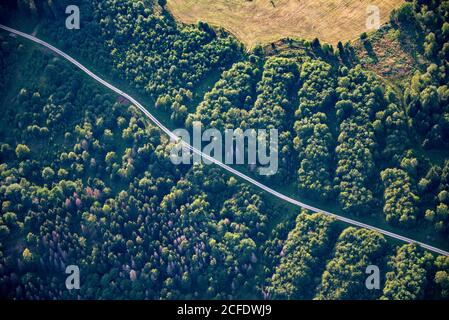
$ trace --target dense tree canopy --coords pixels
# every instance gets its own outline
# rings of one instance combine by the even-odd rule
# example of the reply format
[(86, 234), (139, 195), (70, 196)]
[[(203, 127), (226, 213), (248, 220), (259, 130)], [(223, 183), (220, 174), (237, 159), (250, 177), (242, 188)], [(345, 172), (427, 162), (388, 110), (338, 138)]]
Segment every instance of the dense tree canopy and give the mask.
[[(259, 191), (212, 165), (172, 165), (169, 156), (171, 144), (163, 134), (126, 100), (116, 96), (58, 57), (29, 42), (0, 33), (0, 296), (12, 299), (204, 299), (262, 298), (269, 299), (401, 299), (448, 298), (449, 269), (446, 257), (434, 257), (415, 245), (398, 245), (367, 229), (349, 228), (322, 214), (298, 213), (287, 204)], [(166, 126), (191, 128), (193, 121), (201, 121), (204, 128), (278, 129), (279, 133), (279, 172), (271, 177), (253, 176), (277, 190), (308, 203), (385, 228), (384, 221), (398, 234), (405, 228), (432, 243), (447, 243), (449, 220), (449, 162), (444, 151), (449, 142), (448, 78), (449, 2), (412, 0), (393, 12), (389, 27), (399, 34), (413, 31), (417, 65), (412, 76), (393, 83), (381, 78), (351, 58), (352, 44), (339, 44), (337, 53), (326, 43), (288, 39), (247, 53), (232, 35), (201, 22), (195, 25), (179, 25), (165, 7), (165, 1), (141, 0), (69, 1), (81, 7), (82, 29), (75, 31), (64, 28), (66, 1), (19, 0), (0, 3), (1, 21), (16, 12), (39, 24), (32, 32), (72, 55), (112, 83), (140, 98), (151, 112), (158, 113)], [(65, 287), (65, 266), (77, 264), (81, 272), (81, 290), (68, 292)], [(383, 273), (381, 291), (365, 288), (366, 266), (377, 265)], [(370, 35), (365, 34), (362, 42), (369, 48)], [(439, 232), (428, 231), (430, 225)]]
[(365, 283), (365, 270), (370, 265), (380, 265), (383, 257), (387, 249), (387, 244), (385, 238), (381, 235), (375, 232), (363, 229), (358, 230), (351, 227), (344, 230), (339, 237), (335, 246), (333, 258), (327, 264), (322, 276), (321, 283), (316, 299), (367, 299), (376, 297), (376, 291), (371, 291), (366, 288)]
[(331, 66), (321, 61), (314, 61), (312, 62), (307, 62), (302, 65), (300, 77), (302, 83), (302, 87), (298, 94), (300, 101), (299, 107), (295, 114), (298, 120), (295, 122), (294, 127), (297, 135), (294, 140), (295, 148), (298, 150), (300, 166), (298, 172), (298, 184), (301, 191), (308, 194), (312, 194), (319, 199), (328, 199), (333, 193), (332, 171), (333, 167), (333, 137), (329, 127), (329, 121), (326, 113), (332, 113), (333, 105), (335, 97), (335, 81)]
[(329, 250), (329, 243), (332, 238), (332, 234), (334, 231), (332, 219), (320, 214), (309, 215), (308, 213), (301, 213), (296, 219), (296, 227), (290, 232), (282, 250), (280, 263), (272, 277), (272, 283), (270, 288), (268, 289), (273, 298), (288, 299), (293, 299), (310, 298), (311, 293), (316, 285), (314, 281), (318, 271), (324, 266), (322, 258)]
[(414, 245), (404, 245), (398, 250), (396, 255), (391, 261), (391, 271), (386, 276), (386, 282), (381, 299), (396, 300), (411, 300), (418, 299), (423, 297), (426, 281), (426, 268), (428, 268), (432, 262), (432, 255), (428, 253), (423, 253)]
[(406, 225), (412, 225), (416, 222), (417, 210), (416, 204), (419, 199), (416, 195), (413, 194), (412, 185), (409, 177), (407, 173), (400, 169), (387, 169), (381, 172), (381, 178), (384, 184), (385, 188), (384, 196), (385, 200), (384, 213), (386, 216), (386, 220), (394, 224), (400, 223)]
[(339, 194), (339, 200), (344, 211), (352, 211), (365, 212), (371, 208), (373, 200), (373, 190), (369, 183), (374, 176), (375, 163), (374, 156), (376, 145), (376, 139), (372, 123), (373, 117), (383, 104), (383, 94), (380, 85), (372, 75), (366, 73), (359, 67), (349, 70), (342, 66), (338, 80), (338, 101), (336, 105), (336, 113), (339, 124), (339, 134), (337, 141), (336, 153), (338, 161), (335, 180)]

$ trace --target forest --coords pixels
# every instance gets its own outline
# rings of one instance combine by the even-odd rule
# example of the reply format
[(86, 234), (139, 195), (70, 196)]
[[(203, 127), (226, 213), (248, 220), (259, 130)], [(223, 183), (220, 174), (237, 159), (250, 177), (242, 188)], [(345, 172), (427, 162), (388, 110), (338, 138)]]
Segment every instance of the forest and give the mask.
[[(293, 208), (217, 167), (199, 164), (174, 166), (170, 160), (171, 141), (131, 103), (93, 81), (66, 61), (31, 42), (0, 32), (0, 214), (0, 298), (7, 299), (299, 299), (334, 300), (363, 299), (404, 300), (449, 298), (449, 258), (431, 253), (415, 244), (400, 243), (372, 230), (352, 227), (323, 214)], [(418, 235), (425, 241), (449, 248), (449, 5), (449, 1), (411, 0), (392, 12), (388, 25), (399, 41), (413, 38), (417, 57), (412, 74), (400, 80), (389, 81), (364, 66), (352, 42), (334, 47), (316, 40), (286, 39), (284, 48), (275, 43), (260, 45), (249, 51), (227, 31), (201, 22), (191, 26), (177, 22), (161, 0), (73, 0), (83, 14), (79, 31), (65, 29), (65, 7), (68, 1), (11, 0), (0, 3), (0, 23), (14, 27), (21, 27), (79, 59), (85, 65), (140, 98), (171, 128), (191, 128), (193, 121), (200, 121), (205, 128), (279, 129), (279, 171), (272, 177), (259, 176), (256, 169), (244, 168), (254, 177), (299, 198), (361, 221), (370, 221), (407, 235)], [(78, 265), (81, 273), (80, 290), (66, 290), (66, 266)], [(381, 289), (369, 290), (365, 285), (367, 266), (376, 265), (381, 271)], [(11, 15), (33, 17), (26, 24), (15, 26)], [(374, 35), (362, 35), (358, 40), (368, 51)]]

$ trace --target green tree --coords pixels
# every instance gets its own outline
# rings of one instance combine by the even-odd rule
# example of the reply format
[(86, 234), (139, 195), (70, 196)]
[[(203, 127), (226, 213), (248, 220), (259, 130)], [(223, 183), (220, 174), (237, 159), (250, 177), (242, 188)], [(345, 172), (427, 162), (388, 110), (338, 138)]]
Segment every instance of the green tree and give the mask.
[(15, 152), (18, 159), (22, 160), (26, 159), (29, 155), (30, 154), (30, 150), (27, 145), (23, 144), (18, 144), (16, 147)]

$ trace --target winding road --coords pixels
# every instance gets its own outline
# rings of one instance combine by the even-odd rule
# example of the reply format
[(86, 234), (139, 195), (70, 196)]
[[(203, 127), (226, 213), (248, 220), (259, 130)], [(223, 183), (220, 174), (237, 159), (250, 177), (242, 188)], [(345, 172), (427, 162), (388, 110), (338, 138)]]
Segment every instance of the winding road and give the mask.
[[(181, 141), (182, 145), (203, 158), (219, 166), (225, 170), (245, 180), (255, 186), (281, 199), (294, 205), (311, 211), (317, 213), (321, 213), (346, 223), (359, 227), (375, 231), (392, 238), (408, 243), (415, 243), (423, 248), (441, 255), (449, 256), (449, 252), (443, 250), (435, 247), (400, 235), (389, 231), (385, 230), (348, 218), (308, 205), (278, 192), (242, 173), (219, 161), (203, 153), (186, 142)], [(32, 41), (45, 47), (67, 60), (74, 65), (101, 84), (126, 99), (139, 109), (156, 125), (173, 140), (177, 141), (179, 137), (166, 127), (155, 117), (140, 103), (135, 99), (126, 93), (96, 75), (73, 58), (67, 54), (46, 42), (33, 36), (14, 29), (0, 24), (0, 29), (22, 37)]]

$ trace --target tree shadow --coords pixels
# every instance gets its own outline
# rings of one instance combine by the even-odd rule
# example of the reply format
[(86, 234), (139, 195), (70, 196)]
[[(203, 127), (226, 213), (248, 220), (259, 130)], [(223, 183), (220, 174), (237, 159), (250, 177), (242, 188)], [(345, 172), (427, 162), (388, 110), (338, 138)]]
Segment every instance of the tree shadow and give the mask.
[(368, 55), (373, 61), (373, 62), (377, 63), (379, 61), (376, 53), (375, 52), (371, 43), (368, 39), (364, 39), (366, 40), (363, 40), (363, 45)]

